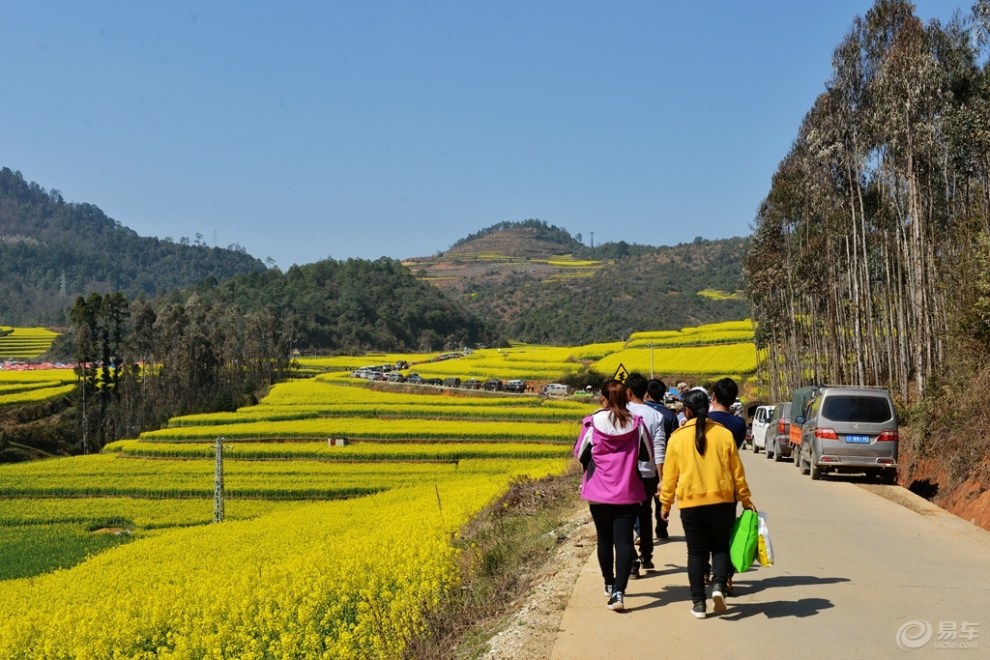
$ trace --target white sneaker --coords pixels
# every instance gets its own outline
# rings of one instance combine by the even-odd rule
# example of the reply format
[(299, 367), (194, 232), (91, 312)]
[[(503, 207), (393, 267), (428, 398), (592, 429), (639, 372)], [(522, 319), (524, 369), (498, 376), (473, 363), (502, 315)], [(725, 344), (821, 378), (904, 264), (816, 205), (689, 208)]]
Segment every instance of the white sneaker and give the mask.
[(612, 593), (611, 597), (608, 602), (607, 606), (610, 610), (617, 611), (622, 611), (624, 608), (623, 593), (618, 591)]
[(717, 614), (727, 610), (725, 598), (724, 589), (720, 584), (716, 583), (713, 588), (712, 594), (713, 606), (713, 612)]

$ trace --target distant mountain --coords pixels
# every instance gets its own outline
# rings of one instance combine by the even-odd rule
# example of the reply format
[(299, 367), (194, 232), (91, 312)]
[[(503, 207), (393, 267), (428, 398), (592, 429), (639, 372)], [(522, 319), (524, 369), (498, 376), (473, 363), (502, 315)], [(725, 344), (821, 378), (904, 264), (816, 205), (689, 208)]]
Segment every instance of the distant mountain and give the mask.
[(538, 220), (499, 223), (463, 238), (438, 256), (397, 262), (389, 259), (326, 261), (281, 271), (268, 269), (236, 244), (224, 249), (182, 239), (179, 243), (141, 236), (110, 218), (93, 204), (66, 203), (56, 190), (47, 191), (7, 167), (0, 170), (0, 310), (0, 322), (9, 325), (63, 325), (77, 296), (120, 291), (131, 299), (143, 297), (156, 306), (198, 300), (252, 310), (267, 307), (291, 314), (298, 326), (296, 347), (307, 351), (416, 350), (516, 340), (538, 343), (575, 344), (621, 339), (638, 330), (668, 329), (749, 317), (751, 307), (741, 294), (744, 287), (742, 260), (748, 240), (740, 238), (659, 247), (618, 242), (589, 247), (565, 230)]
[(701, 239), (671, 247), (658, 247), (617, 242), (589, 248), (564, 230), (537, 220), (498, 224), (460, 241), (437, 257), (410, 259), (404, 262), (416, 276), (463, 300), (466, 306), (493, 325), (505, 337), (535, 343), (576, 344), (621, 339), (636, 331), (651, 329), (673, 329), (719, 321), (748, 318), (751, 307), (742, 294), (745, 287), (742, 263), (749, 239), (739, 238), (710, 241)]
[(210, 278), (215, 281), (223, 281), (237, 274), (266, 271), (265, 265), (238, 246), (219, 248), (183, 239), (178, 243), (141, 236), (108, 217), (95, 205), (65, 202), (56, 190), (46, 191), (35, 182), (27, 183), (20, 172), (0, 168), (0, 294), (0, 322), (10, 325), (61, 325), (78, 295), (121, 291), (131, 298), (151, 297)]

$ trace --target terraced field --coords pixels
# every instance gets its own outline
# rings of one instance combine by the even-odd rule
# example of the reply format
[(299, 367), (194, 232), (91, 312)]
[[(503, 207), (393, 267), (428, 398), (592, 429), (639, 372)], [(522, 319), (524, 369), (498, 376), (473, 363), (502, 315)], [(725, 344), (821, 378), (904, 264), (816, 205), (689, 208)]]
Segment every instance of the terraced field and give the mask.
[(9, 360), (29, 360), (37, 358), (47, 352), (58, 334), (45, 328), (33, 327), (20, 327), (0, 326), (0, 361)]
[[(314, 377), (280, 383), (257, 405), (230, 412), (175, 417), (166, 428), (112, 444), (96, 455), (0, 466), (0, 658), (113, 657), (328, 657), (401, 658), (409, 638), (424, 629), (424, 613), (440, 606), (460, 580), (458, 531), (518, 479), (536, 479), (568, 470), (580, 419), (594, 408), (593, 401), (366, 381), (350, 374), (364, 366), (408, 361), (401, 373), (435, 377), (520, 379), (532, 382), (557, 380), (589, 363), (609, 374), (616, 364), (648, 372), (652, 359), (659, 374), (748, 373), (741, 349), (743, 328), (726, 327), (669, 336), (634, 336), (631, 341), (580, 347), (515, 346), (454, 355), (374, 355), (299, 360)], [(0, 400), (29, 391), (72, 386), (70, 380), (38, 372), (0, 373)], [(217, 438), (223, 438), (223, 522), (216, 522)]]

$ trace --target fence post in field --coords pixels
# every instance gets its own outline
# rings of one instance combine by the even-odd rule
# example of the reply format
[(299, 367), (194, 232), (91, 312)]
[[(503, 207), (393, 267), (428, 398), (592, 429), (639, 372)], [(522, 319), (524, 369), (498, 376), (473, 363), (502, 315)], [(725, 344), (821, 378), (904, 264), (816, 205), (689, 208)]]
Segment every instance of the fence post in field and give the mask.
[(215, 481), (214, 504), (214, 522), (222, 522), (224, 518), (224, 492), (223, 469), (223, 437), (217, 437), (215, 445)]

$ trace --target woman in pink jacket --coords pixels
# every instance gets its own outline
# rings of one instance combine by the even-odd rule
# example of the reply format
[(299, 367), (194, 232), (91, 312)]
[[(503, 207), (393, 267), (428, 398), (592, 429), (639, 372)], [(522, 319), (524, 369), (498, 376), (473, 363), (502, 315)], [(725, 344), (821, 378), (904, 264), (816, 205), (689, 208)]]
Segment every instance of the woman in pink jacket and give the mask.
[(640, 506), (647, 494), (637, 466), (640, 460), (652, 468), (652, 442), (641, 418), (627, 410), (628, 396), (625, 386), (617, 380), (610, 380), (603, 386), (601, 394), (602, 409), (585, 418), (574, 452), (584, 468), (581, 496), (588, 502), (597, 533), (597, 555), (605, 585), (609, 609), (619, 611), (624, 608), (623, 598), (635, 556), (633, 545), (634, 527)]

